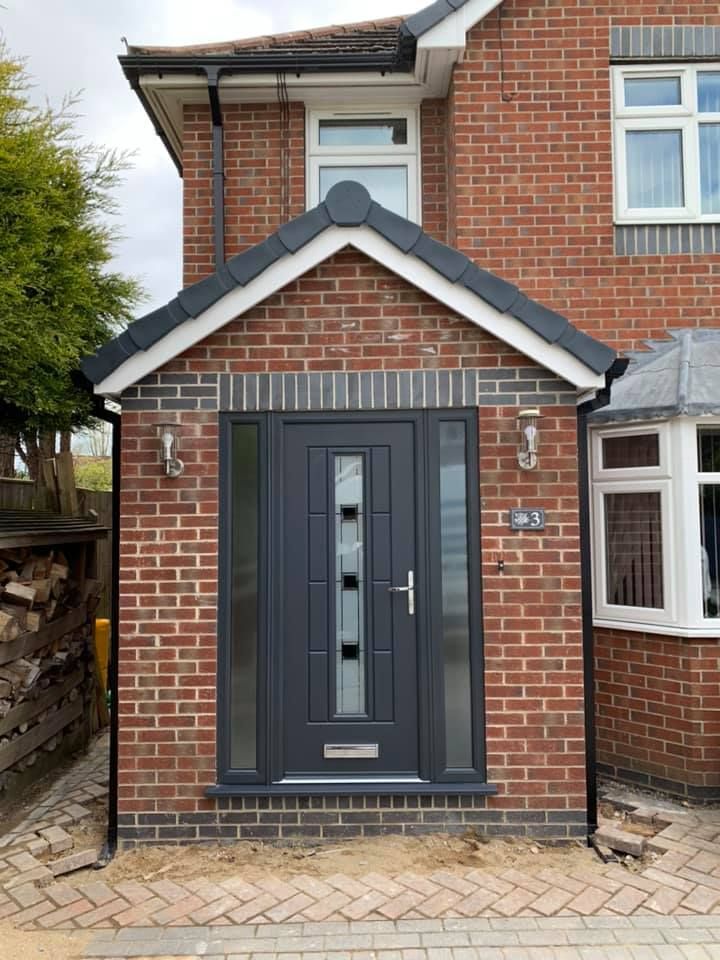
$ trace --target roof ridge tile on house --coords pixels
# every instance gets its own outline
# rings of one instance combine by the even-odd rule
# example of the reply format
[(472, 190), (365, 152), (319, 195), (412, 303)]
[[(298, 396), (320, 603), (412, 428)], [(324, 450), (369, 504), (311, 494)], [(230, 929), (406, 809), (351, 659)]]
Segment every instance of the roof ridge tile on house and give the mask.
[(83, 361), (82, 370), (91, 382), (98, 384), (130, 357), (168, 335), (179, 325), (200, 315), (232, 289), (247, 284), (282, 257), (295, 253), (329, 227), (346, 228), (368, 226), (408, 256), (415, 256), (452, 283), (461, 285), (502, 313), (510, 314), (547, 342), (559, 345), (595, 373), (605, 373), (617, 357), (614, 350), (577, 329), (564, 317), (528, 297), (511, 284), (481, 269), (462, 253), (431, 238), (415, 224), (372, 201), (366, 189), (355, 181), (342, 181), (330, 190), (324, 202), (285, 224), (267, 239), (232, 258), (216, 272), (183, 290), (166, 305), (136, 320), (121, 335), (102, 346), (96, 353)]
[(271, 49), (286, 46), (302, 46), (317, 40), (341, 40), (359, 34), (366, 35), (379, 34), (385, 37), (391, 33), (396, 36), (407, 18), (399, 15), (384, 18), (350, 23), (329, 25), (302, 30), (223, 41), (189, 45), (164, 46), (142, 45), (129, 45), (128, 52), (134, 55), (167, 56), (188, 55), (230, 55), (241, 51)]

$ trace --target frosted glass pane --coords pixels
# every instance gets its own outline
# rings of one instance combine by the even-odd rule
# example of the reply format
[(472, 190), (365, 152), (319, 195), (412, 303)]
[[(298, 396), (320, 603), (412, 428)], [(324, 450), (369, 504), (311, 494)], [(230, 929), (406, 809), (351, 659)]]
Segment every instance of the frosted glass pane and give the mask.
[(665, 77), (663, 78), (632, 78), (625, 79), (625, 106), (630, 107), (679, 105), (681, 101), (681, 86), (679, 77)]
[(335, 709), (337, 714), (356, 714), (365, 712), (365, 653), (364, 608), (365, 590), (363, 552), (364, 520), (363, 497), (363, 458), (361, 454), (335, 455), (334, 462), (335, 496), (336, 566), (335, 582), (336, 622), (335, 660), (336, 668), (336, 702)]
[(407, 120), (399, 118), (393, 119), (355, 119), (327, 119), (319, 121), (319, 145), (324, 146), (390, 146), (407, 144)]
[(698, 108), (700, 113), (711, 112), (720, 112), (720, 72), (703, 72), (698, 74)]
[(231, 766), (235, 769), (254, 769), (256, 765), (256, 711), (258, 616), (258, 510), (259, 488), (258, 463), (258, 428), (256, 424), (238, 424), (233, 427), (232, 440), (232, 507), (233, 527), (232, 550), (232, 613), (231, 664)]
[(701, 208), (703, 214), (711, 214), (720, 213), (720, 124), (701, 124), (699, 130), (700, 158), (701, 190)]
[(626, 138), (628, 204), (629, 208), (663, 208), (684, 207), (682, 145), (682, 130), (662, 130), (638, 131), (627, 131)]
[(366, 187), (373, 200), (400, 216), (408, 217), (408, 186), (406, 166), (362, 166), (320, 167), (320, 199), (323, 200), (331, 187), (342, 181), (349, 180), (357, 182)]
[(473, 766), (469, 604), (465, 422), (461, 421), (442, 421), (439, 427), (442, 608), (446, 756), (447, 768), (468, 768)]

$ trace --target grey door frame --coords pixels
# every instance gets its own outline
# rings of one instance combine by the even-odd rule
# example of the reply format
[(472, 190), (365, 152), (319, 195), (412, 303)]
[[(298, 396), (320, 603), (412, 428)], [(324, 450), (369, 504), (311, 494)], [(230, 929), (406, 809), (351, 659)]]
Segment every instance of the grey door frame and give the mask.
[[(236, 412), (220, 414), (220, 508), (218, 649), (217, 752), (217, 785), (207, 788), (208, 795), (310, 793), (496, 793), (495, 786), (487, 784), (485, 739), (483, 639), (482, 628), (479, 480), (476, 408), (325, 412)], [(464, 419), (467, 425), (468, 544), (474, 761), (474, 769), (450, 771), (443, 768), (444, 720), (440, 676), (442, 667), (440, 645), (432, 643), (432, 632), (437, 629), (440, 598), (437, 586), (427, 592), (418, 614), (418, 719), (420, 783), (418, 788), (402, 783), (373, 786), (372, 781), (325, 783), (315, 789), (281, 784), (283, 776), (282, 739), (282, 646), (275, 637), (277, 603), (282, 602), (281, 587), (273, 573), (273, 555), (284, 546), (277, 516), (278, 477), (282, 468), (281, 423), (292, 420), (321, 423), (359, 420), (414, 422), (417, 471), (416, 524), (418, 563), (425, 584), (429, 582), (439, 547), (432, 503), (438, 484), (431, 468), (430, 440), (437, 435), (437, 421)], [(232, 601), (228, 571), (232, 556), (232, 490), (231, 437), (234, 423), (258, 424), (260, 485), (259, 510), (259, 567), (257, 685), (257, 771), (233, 771), (230, 762), (231, 645)]]

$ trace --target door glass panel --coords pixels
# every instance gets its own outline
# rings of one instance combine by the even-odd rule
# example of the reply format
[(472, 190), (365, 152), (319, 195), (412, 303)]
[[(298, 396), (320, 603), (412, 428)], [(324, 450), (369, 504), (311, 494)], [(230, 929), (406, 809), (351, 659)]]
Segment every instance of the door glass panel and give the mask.
[(319, 124), (319, 146), (390, 146), (407, 144), (407, 119), (401, 118), (354, 118), (352, 119), (320, 119)]
[(663, 576), (661, 492), (646, 492), (605, 494), (607, 604), (662, 609), (664, 604), (663, 597)]
[(473, 766), (468, 559), (468, 517), (466, 475), (466, 426), (464, 421), (441, 421), (439, 425), (440, 475), (440, 516), (442, 615), (446, 754), (446, 767), (451, 768), (467, 768)]
[(231, 767), (235, 769), (254, 769), (256, 765), (256, 711), (258, 616), (258, 522), (259, 492), (258, 425), (249, 423), (234, 425), (232, 436), (232, 572), (231, 707)]
[(335, 497), (336, 563), (335, 599), (336, 603), (336, 702), (335, 709), (337, 714), (358, 714), (366, 711), (365, 698), (364, 563), (363, 454), (343, 454), (334, 456)]
[(675, 208), (684, 206), (683, 164), (682, 151), (682, 130), (635, 130), (626, 132), (628, 207), (633, 208)]
[(373, 200), (400, 216), (407, 217), (408, 211), (408, 173), (406, 165), (390, 166), (359, 166), (328, 166), (320, 168), (320, 199), (324, 200), (330, 188), (339, 182), (349, 180), (357, 182), (366, 187)]
[(681, 85), (679, 77), (654, 77), (652, 78), (626, 78), (624, 82), (625, 92), (625, 106), (630, 107), (663, 106), (679, 105), (681, 101)]

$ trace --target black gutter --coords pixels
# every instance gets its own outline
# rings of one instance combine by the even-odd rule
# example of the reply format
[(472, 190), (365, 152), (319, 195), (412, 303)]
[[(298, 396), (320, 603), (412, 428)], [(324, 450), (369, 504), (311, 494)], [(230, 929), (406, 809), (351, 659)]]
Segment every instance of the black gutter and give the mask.
[(333, 71), (345, 72), (358, 70), (365, 71), (390, 72), (407, 70), (413, 67), (414, 57), (372, 53), (332, 53), (310, 52), (306, 54), (258, 51), (248, 51), (238, 54), (167, 55), (153, 54), (128, 54), (117, 57), (128, 78), (132, 70), (155, 73), (178, 72), (191, 72), (202, 74), (210, 67), (220, 68), (225, 73), (241, 74), (259, 72), (311, 73)]
[(206, 70), (212, 123), (213, 231), (214, 243), (215, 269), (219, 270), (225, 262), (224, 241), (224, 145), (222, 112), (219, 94), (219, 81), (220, 67), (213, 67)]
[(113, 857), (117, 849), (118, 823), (118, 773), (119, 759), (118, 742), (119, 724), (118, 693), (119, 627), (120, 515), (121, 453), (121, 414), (106, 410), (102, 397), (94, 396), (93, 416), (112, 424), (112, 492), (111, 615), (111, 633), (110, 656), (108, 667), (108, 689), (111, 693), (110, 720), (108, 818), (106, 841), (95, 865), (98, 869), (107, 865)]
[(609, 404), (612, 382), (624, 373), (630, 361), (622, 358), (615, 361), (606, 374), (606, 386), (593, 398), (577, 407), (577, 432), (581, 582), (581, 600), (585, 729), (586, 757), (586, 785), (588, 842), (598, 827), (596, 763), (597, 757), (595, 717), (595, 690), (591, 534), (588, 432), (587, 417), (593, 411)]

